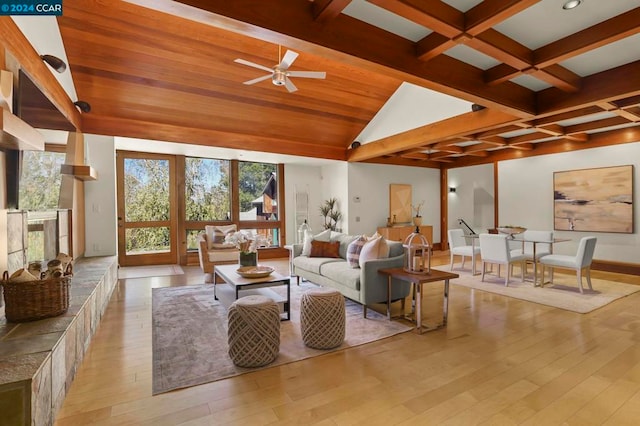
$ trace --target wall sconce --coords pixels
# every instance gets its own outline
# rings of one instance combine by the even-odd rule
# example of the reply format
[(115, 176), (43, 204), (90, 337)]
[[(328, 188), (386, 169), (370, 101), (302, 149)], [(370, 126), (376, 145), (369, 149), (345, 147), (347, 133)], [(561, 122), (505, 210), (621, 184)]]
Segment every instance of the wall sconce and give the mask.
[(65, 62), (61, 59), (55, 56), (46, 54), (40, 56), (42, 60), (50, 66), (56, 71), (59, 73), (63, 73), (66, 70), (67, 66)]
[(79, 100), (75, 102), (74, 101), (74, 105), (78, 107), (83, 113), (87, 113), (91, 111), (91, 107), (89, 103), (84, 101)]
[(456, 187), (450, 186), (449, 189), (449, 193), (456, 193)]

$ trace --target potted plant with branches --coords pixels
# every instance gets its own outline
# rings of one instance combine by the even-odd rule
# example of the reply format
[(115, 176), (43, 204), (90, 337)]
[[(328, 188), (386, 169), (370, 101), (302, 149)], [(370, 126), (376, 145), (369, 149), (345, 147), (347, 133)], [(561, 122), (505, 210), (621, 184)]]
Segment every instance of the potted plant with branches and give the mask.
[(342, 215), (337, 206), (337, 198), (331, 198), (326, 200), (321, 204), (320, 209), (321, 216), (324, 218), (323, 225), (325, 229), (329, 229), (335, 231), (338, 223), (342, 219)]
[(419, 203), (415, 205), (412, 205), (412, 208), (415, 213), (415, 215), (413, 218), (413, 224), (416, 226), (420, 226), (422, 225), (422, 221), (421, 210), (424, 205), (425, 201), (424, 200)]

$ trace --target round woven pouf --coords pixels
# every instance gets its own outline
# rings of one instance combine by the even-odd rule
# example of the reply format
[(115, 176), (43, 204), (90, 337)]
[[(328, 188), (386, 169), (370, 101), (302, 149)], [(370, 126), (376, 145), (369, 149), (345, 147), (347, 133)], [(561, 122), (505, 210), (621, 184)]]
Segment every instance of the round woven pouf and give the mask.
[(279, 353), (280, 335), (280, 311), (278, 305), (271, 299), (265, 296), (253, 295), (240, 298), (231, 305), (228, 311), (228, 337), (229, 355), (235, 365), (242, 367), (257, 367), (266, 365), (274, 361)]
[(344, 298), (341, 293), (336, 290), (328, 288), (318, 288), (307, 291), (301, 296), (300, 315), (300, 322), (302, 338), (306, 346), (318, 349), (328, 349), (337, 347), (343, 343), (345, 336), (345, 303)]

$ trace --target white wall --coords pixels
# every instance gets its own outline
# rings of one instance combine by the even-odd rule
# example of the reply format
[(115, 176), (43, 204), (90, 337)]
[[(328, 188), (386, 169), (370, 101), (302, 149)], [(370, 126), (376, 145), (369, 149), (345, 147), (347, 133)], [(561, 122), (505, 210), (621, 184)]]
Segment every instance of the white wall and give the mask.
[(530, 229), (553, 229), (553, 172), (558, 171), (634, 164), (634, 181), (637, 185), (634, 189), (634, 234), (621, 234), (594, 232), (554, 231), (554, 235), (559, 238), (571, 238), (571, 242), (555, 244), (554, 251), (558, 253), (574, 253), (580, 238), (587, 235), (595, 235), (598, 239), (595, 255), (595, 259), (635, 263), (640, 263), (640, 237), (638, 231), (640, 224), (640, 215), (638, 189), (637, 184), (640, 180), (640, 142), (631, 144), (617, 145), (565, 153), (499, 162), (498, 166), (499, 224), (513, 224), (525, 226)]
[(308, 193), (308, 223), (313, 231), (317, 233), (322, 229), (321, 218), (318, 212), (318, 208), (323, 199), (322, 188), (322, 173), (320, 166), (305, 166), (297, 164), (285, 164), (285, 194), (286, 216), (286, 244), (292, 244), (296, 242), (297, 230), (295, 224), (295, 197), (296, 191)]
[[(373, 234), (378, 227), (385, 226), (389, 211), (389, 183), (412, 184), (412, 205), (425, 201), (422, 213), (424, 225), (433, 225), (433, 242), (440, 242), (440, 173), (439, 169), (360, 163), (349, 163), (349, 218), (348, 229), (351, 234)], [(356, 203), (353, 198), (360, 197), (360, 202)]]
[(115, 151), (114, 138), (105, 136), (85, 135), (85, 153), (87, 164), (96, 169), (98, 176), (97, 180), (85, 182), (85, 234), (86, 238), (85, 251), (85, 257), (112, 255), (117, 254), (117, 227), (116, 194)]
[(469, 226), (479, 233), (494, 227), (494, 205), (495, 201), (493, 164), (482, 165), (451, 169), (448, 172), (448, 187), (456, 187), (456, 193), (448, 193), (448, 229), (459, 228), (458, 219), (462, 218)]
[(337, 207), (342, 214), (342, 220), (338, 223), (337, 228), (343, 232), (349, 233), (349, 210), (348, 206), (349, 190), (349, 186), (348, 163), (344, 162), (338, 162), (334, 164), (321, 166), (322, 192), (323, 196), (321, 202), (316, 204), (314, 214), (318, 215), (321, 225), (316, 229), (322, 230), (323, 219), (320, 215), (319, 210), (320, 204), (325, 200), (332, 198), (337, 198)]

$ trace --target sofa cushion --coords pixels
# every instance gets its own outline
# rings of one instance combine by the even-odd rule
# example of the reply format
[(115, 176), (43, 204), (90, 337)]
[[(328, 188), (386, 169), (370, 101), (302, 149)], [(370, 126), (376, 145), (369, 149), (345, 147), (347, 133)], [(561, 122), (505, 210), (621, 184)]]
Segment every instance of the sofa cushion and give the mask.
[(303, 256), (298, 256), (293, 259), (293, 263), (296, 268), (299, 268), (316, 274), (320, 274), (320, 270), (322, 265), (326, 263), (337, 262), (346, 262), (340, 258), (313, 257)]
[(360, 283), (361, 271), (358, 269), (351, 268), (347, 261), (336, 262), (326, 263), (322, 265), (320, 271), (323, 276), (337, 282), (346, 287), (359, 291), (360, 289)]
[(302, 255), (305, 256), (309, 256), (311, 252), (311, 243), (313, 240), (324, 241), (326, 242), (330, 241), (331, 233), (331, 229), (326, 230), (314, 235), (307, 231), (306, 230), (303, 244)]
[(341, 258), (346, 260), (347, 254), (348, 245), (359, 236), (357, 235), (350, 235), (342, 233), (332, 233), (331, 241), (336, 241), (340, 243), (339, 254)]
[(311, 251), (309, 257), (318, 257), (339, 258), (339, 250), (340, 244), (338, 241), (332, 242), (328, 242), (322, 241), (314, 240), (310, 243), (312, 244)]
[(359, 236), (348, 245), (346, 259), (350, 267), (355, 268), (359, 268), (359, 259), (362, 248), (367, 241), (366, 236)]
[(403, 243), (394, 241), (386, 240), (389, 250), (388, 257), (396, 257), (404, 254), (404, 250)]
[(215, 250), (207, 251), (207, 257), (209, 261), (213, 263), (226, 262), (238, 261), (239, 251), (234, 247), (229, 249)]

